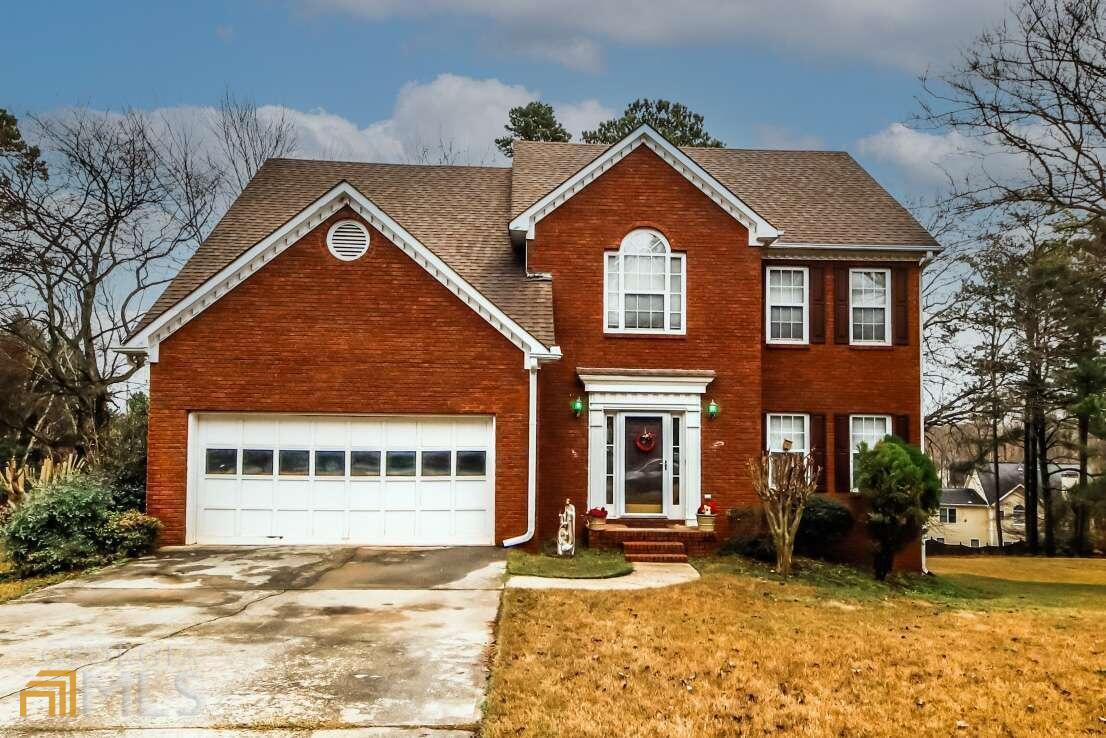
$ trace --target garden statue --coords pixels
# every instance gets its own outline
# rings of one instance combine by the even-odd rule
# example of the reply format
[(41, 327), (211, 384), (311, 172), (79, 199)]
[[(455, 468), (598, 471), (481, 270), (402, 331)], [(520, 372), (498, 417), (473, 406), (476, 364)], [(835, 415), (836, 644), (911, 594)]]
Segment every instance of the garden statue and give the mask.
[(565, 509), (559, 514), (560, 524), (557, 539), (557, 554), (561, 556), (574, 556), (575, 550), (575, 529), (576, 517), (575, 508), (569, 499), (566, 499)]

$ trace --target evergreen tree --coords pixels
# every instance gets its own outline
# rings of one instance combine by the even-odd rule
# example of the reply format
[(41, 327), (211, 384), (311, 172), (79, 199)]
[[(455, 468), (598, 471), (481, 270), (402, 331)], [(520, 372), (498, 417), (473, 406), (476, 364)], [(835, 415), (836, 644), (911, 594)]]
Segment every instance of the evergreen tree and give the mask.
[(682, 104), (661, 99), (639, 99), (629, 104), (621, 116), (601, 123), (596, 129), (583, 132), (582, 137), (584, 142), (614, 144), (644, 124), (649, 124), (675, 146), (695, 146), (720, 148), (725, 145), (722, 141), (710, 135), (705, 129), (703, 116), (692, 111)]
[(496, 147), (508, 158), (512, 158), (514, 142), (518, 140), (535, 141), (566, 142), (571, 140), (571, 135), (557, 119), (554, 110), (551, 105), (538, 101), (533, 101), (525, 105), (512, 108), (509, 112), (509, 121), (504, 127), (508, 134), (495, 140)]

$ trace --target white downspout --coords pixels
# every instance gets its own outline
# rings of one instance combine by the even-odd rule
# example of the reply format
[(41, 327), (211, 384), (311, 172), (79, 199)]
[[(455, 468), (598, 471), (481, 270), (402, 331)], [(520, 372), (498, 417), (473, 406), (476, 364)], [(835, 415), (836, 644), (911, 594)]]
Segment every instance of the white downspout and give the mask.
[(529, 372), (529, 408), (528, 431), (528, 476), (527, 529), (523, 534), (503, 541), (502, 546), (509, 547), (527, 543), (534, 537), (536, 525), (536, 485), (537, 463), (537, 380), (539, 364), (538, 359), (527, 353), (526, 366)]

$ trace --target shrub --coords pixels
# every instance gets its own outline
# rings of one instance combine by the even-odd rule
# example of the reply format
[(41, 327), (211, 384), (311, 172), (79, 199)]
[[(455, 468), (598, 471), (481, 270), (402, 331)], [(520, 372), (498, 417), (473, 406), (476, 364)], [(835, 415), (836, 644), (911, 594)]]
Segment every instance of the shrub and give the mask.
[(130, 510), (111, 513), (102, 534), (105, 550), (117, 557), (131, 557), (145, 554), (151, 550), (162, 525), (158, 519), (145, 514), (138, 510)]
[(802, 555), (822, 559), (828, 558), (834, 547), (853, 526), (854, 516), (848, 507), (824, 495), (814, 495), (806, 503), (797, 533), (796, 548)]
[(137, 393), (128, 397), (126, 411), (112, 418), (97, 450), (95, 462), (96, 469), (107, 477), (115, 491), (115, 497), (119, 507), (145, 510), (145, 496), (147, 461), (147, 444), (149, 401), (145, 394)]
[(776, 553), (763, 509), (760, 505), (731, 508), (727, 511), (731, 534), (719, 549), (721, 554), (736, 554), (768, 563), (775, 563)]
[(870, 506), (867, 515), (867, 531), (873, 541), (875, 577), (883, 581), (891, 571), (895, 555), (907, 545), (919, 537), (924, 526), (938, 508), (940, 499), (940, 483), (933, 462), (918, 449), (893, 436), (888, 436), (871, 448), (861, 444), (857, 467), (857, 484)]
[(82, 474), (55, 481), (47, 486), (33, 491), (13, 513), (0, 531), (0, 539), (20, 576), (38, 575), (87, 567), (105, 563), (121, 556), (138, 554), (149, 549), (159, 526), (158, 522), (133, 511), (119, 511), (110, 486), (104, 479), (93, 475)]

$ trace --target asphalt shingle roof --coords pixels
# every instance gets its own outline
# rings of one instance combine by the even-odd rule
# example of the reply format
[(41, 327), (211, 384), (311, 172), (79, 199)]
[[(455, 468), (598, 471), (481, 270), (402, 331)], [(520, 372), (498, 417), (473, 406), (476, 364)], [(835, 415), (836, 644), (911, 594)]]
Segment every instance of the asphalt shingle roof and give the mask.
[(942, 488), (940, 502), (941, 506), (983, 506), (987, 504), (983, 497), (975, 490), (968, 488)]
[[(546, 279), (528, 277), (507, 232), (510, 219), (534, 203), (605, 150), (605, 145), (516, 141), (512, 167), (461, 167), (276, 159), (266, 162), (208, 237), (142, 319), (135, 333), (340, 182), (347, 180), (532, 335), (547, 345), (555, 344), (551, 283)], [(684, 148), (685, 153), (785, 234), (779, 243), (939, 246), (930, 234), (846, 152)]]

